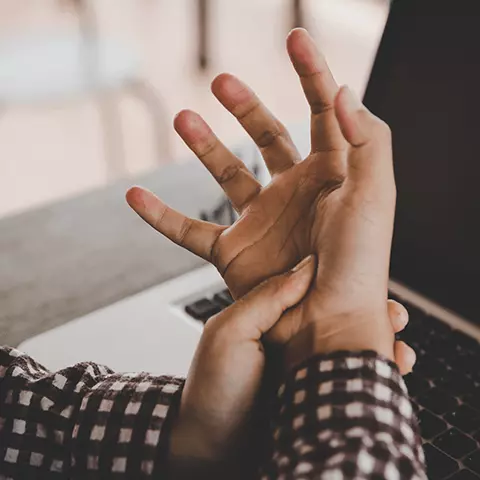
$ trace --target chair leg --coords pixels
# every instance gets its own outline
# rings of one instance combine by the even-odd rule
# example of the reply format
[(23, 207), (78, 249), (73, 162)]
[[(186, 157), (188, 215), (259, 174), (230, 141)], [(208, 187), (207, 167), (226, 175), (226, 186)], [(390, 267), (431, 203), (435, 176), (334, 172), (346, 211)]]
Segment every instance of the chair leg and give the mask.
[(198, 67), (202, 70), (206, 70), (208, 67), (210, 62), (209, 53), (209, 26), (210, 0), (198, 0), (197, 3), (198, 27)]
[[(4, 105), (0, 104), (0, 121), (2, 120), (6, 113), (8, 107), (7, 107)], [(3, 174), (1, 166), (0, 169), (0, 177)], [(0, 163), (0, 166), (2, 165), (1, 161)]]
[(133, 96), (142, 101), (146, 109), (152, 117), (152, 122), (156, 155), (156, 164), (162, 164), (170, 160), (171, 152), (169, 137), (170, 124), (169, 121), (170, 115), (162, 99), (152, 86), (148, 82), (141, 80), (135, 80), (129, 84), (129, 91)]
[(300, 27), (305, 28), (305, 21), (304, 8), (303, 1), (301, 0), (293, 0), (293, 28), (297, 28)]
[[(103, 91), (98, 94), (98, 109), (103, 133), (104, 153), (106, 160), (106, 172), (108, 180), (114, 180), (127, 174), (126, 166), (124, 143), (120, 111), (119, 113), (118, 94), (114, 91)], [(72, 0), (79, 17), (80, 33), (83, 45), (85, 83), (95, 84), (99, 76), (100, 65), (99, 54), (99, 32), (95, 9), (93, 3), (88, 0)]]
[(123, 130), (119, 108), (119, 98), (117, 92), (102, 92), (98, 98), (98, 106), (103, 133), (104, 147), (106, 162), (106, 172), (108, 180), (114, 180), (126, 176), (127, 170), (125, 154)]

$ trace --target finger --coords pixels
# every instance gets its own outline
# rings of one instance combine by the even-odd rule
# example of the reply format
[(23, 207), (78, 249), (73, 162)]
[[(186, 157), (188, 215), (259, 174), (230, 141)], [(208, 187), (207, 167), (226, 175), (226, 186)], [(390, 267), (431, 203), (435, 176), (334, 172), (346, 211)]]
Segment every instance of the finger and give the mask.
[[(416, 356), (414, 350), (402, 341), (396, 341), (394, 348), (395, 360), (399, 368), (402, 375), (405, 375), (411, 372), (416, 360)], [(391, 299), (389, 299), (387, 303), (389, 317), (395, 333), (402, 331), (408, 323), (409, 317), (407, 309), (402, 304)]]
[(312, 255), (302, 261), (288, 273), (274, 277), (261, 284), (239, 300), (223, 313), (228, 316), (225, 325), (234, 326), (242, 332), (241, 337), (258, 340), (268, 331), (272, 328), (286, 310), (300, 302), (306, 294), (313, 279), (315, 268), (314, 256)]
[(235, 209), (241, 213), (262, 189), (261, 185), (255, 178), (242, 161), (237, 158), (216, 136), (201, 116), (192, 111), (184, 110), (177, 115), (174, 122), (175, 129), (187, 145), (196, 155), (209, 171), (225, 192)]
[(208, 261), (212, 261), (212, 250), (215, 243), (219, 236), (226, 227), (190, 218), (169, 207), (151, 192), (139, 187), (133, 187), (127, 192), (126, 197), (128, 203), (134, 211), (150, 225), (169, 239), (178, 245), (186, 249)]
[(300, 156), (287, 131), (281, 122), (277, 120), (248, 86), (231, 74), (221, 74), (212, 82), (212, 91), (216, 97), (228, 111), (232, 113), (261, 150), (267, 167), (272, 175), (279, 173), (289, 168), (300, 160)]
[(393, 328), (395, 333), (399, 333), (407, 326), (409, 319), (409, 315), (407, 310), (401, 303), (394, 301), (396, 300), (389, 299), (387, 303), (389, 317)]
[(401, 341), (395, 342), (394, 350), (395, 360), (397, 364), (402, 375), (406, 375), (412, 371), (416, 361), (416, 355), (413, 349), (403, 342)]
[(287, 38), (287, 49), (294, 67), (299, 76), (306, 97), (311, 109), (311, 134), (312, 152), (342, 150), (346, 148), (346, 143), (339, 128), (334, 109), (334, 102), (338, 87), (324, 57), (317, 48), (311, 36), (303, 29), (294, 29)]
[[(386, 186), (388, 178), (393, 179), (393, 169), (391, 135), (389, 127), (382, 121), (367, 110), (358, 98), (348, 87), (344, 86), (337, 95), (335, 105), (336, 114), (340, 127), (345, 138), (352, 148), (348, 161), (348, 178), (352, 181), (358, 183), (372, 182)], [(385, 177), (385, 173), (389, 173), (389, 177)]]

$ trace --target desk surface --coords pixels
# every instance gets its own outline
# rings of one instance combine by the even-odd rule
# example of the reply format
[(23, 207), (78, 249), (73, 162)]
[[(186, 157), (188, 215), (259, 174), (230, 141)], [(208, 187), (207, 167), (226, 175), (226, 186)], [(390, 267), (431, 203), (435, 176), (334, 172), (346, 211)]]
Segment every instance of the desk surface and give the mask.
[(130, 210), (125, 200), (125, 191), (134, 181), (156, 192), (166, 202), (190, 216), (198, 216), (201, 209), (209, 209), (221, 199), (221, 191), (198, 160), (182, 164), (173, 164), (131, 181), (123, 181), (103, 189), (93, 191), (64, 201), (0, 220), (0, 343), (15, 346), (27, 338), (52, 328), (202, 265), (206, 263), (171, 243), (148, 226)]

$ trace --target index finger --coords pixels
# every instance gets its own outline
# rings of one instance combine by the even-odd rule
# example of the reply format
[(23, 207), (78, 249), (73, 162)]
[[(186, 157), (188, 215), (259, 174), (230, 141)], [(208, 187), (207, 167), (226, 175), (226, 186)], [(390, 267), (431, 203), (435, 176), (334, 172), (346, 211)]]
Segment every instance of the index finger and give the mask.
[(168, 206), (151, 192), (145, 189), (138, 187), (132, 187), (126, 194), (127, 201), (131, 208), (144, 220), (156, 230), (173, 242), (206, 260), (212, 262), (212, 250), (215, 243), (220, 235), (227, 227), (206, 222), (190, 218)]

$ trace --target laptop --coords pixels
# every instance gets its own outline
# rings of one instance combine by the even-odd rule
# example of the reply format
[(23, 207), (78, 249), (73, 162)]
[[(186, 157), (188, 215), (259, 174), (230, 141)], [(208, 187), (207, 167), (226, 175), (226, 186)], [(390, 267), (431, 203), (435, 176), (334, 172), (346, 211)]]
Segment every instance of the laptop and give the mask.
[(478, 290), (480, 285), (480, 206), (478, 133), (480, 129), (480, 6), (476, 0), (396, 0), (393, 4), (370, 78), (364, 100), (368, 108), (389, 124), (393, 132), (394, 158), (398, 196), (391, 266), (392, 293), (410, 309), (409, 327), (400, 336), (417, 351), (418, 360), (413, 372), (405, 378), (418, 415), (430, 479), (480, 479), (480, 307)]
[[(480, 155), (477, 149), (480, 128), (480, 19), (477, 0), (395, 0), (392, 6), (365, 95), (366, 106), (390, 124), (394, 134), (394, 152), (398, 197), (391, 267), (390, 296), (402, 302), (410, 312), (409, 326), (398, 336), (415, 348), (418, 358), (414, 371), (405, 378), (419, 420), (430, 479), (468, 480), (480, 478), (480, 253)], [(205, 266), (25, 342), (20, 347), (51, 368), (59, 368), (86, 359), (104, 363), (119, 371), (147, 370), (159, 374), (186, 374), (204, 324), (210, 317), (233, 302), (221, 278), (212, 266)], [(204, 215), (205, 219), (232, 221), (236, 218), (225, 201)], [(304, 154), (309, 151), (308, 125), (293, 130), (292, 136)], [(265, 171), (259, 170), (263, 183), (269, 181)]]

